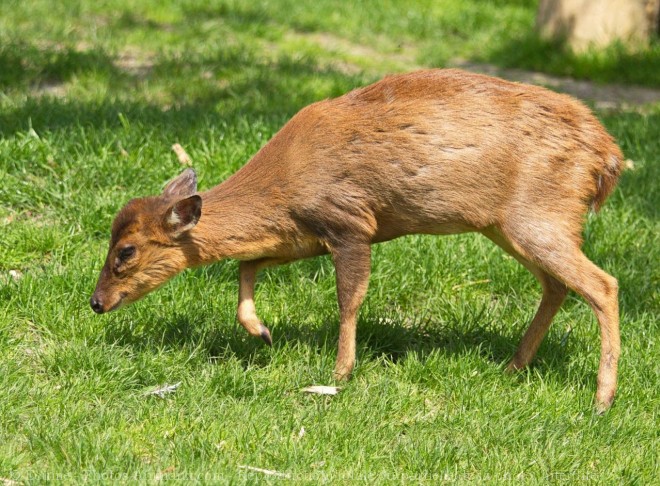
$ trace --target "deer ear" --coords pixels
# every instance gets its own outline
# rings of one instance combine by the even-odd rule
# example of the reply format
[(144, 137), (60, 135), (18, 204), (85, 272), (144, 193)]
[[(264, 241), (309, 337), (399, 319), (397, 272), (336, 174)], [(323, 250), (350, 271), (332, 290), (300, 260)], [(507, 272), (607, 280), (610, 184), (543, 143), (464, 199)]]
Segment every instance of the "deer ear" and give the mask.
[(202, 199), (199, 195), (194, 195), (177, 201), (166, 213), (166, 226), (170, 232), (175, 238), (192, 229), (197, 223), (201, 217)]
[(168, 197), (186, 197), (194, 195), (197, 191), (197, 179), (195, 171), (189, 168), (182, 172), (179, 176), (168, 182), (163, 191), (163, 196)]

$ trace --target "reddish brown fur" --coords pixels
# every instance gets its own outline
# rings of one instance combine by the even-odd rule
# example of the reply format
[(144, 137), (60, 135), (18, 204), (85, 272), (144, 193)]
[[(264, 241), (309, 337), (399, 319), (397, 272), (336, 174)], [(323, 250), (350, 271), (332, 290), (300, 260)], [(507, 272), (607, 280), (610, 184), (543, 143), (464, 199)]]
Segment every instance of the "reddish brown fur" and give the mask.
[[(591, 263), (580, 251), (583, 220), (590, 207), (598, 209), (615, 185), (621, 169), (622, 154), (611, 138), (587, 108), (572, 98), (540, 88), (454, 70), (431, 70), (390, 77), (335, 99), (322, 101), (304, 108), (239, 171), (223, 183), (197, 196), (193, 172), (187, 171), (169, 185), (162, 196), (131, 201), (116, 218), (110, 252), (94, 295), (97, 313), (136, 299), (183, 269), (228, 258), (241, 259), (238, 321), (252, 334), (270, 341), (270, 334), (257, 317), (253, 300), (255, 274), (263, 267), (331, 252), (335, 261), (341, 321), (336, 377), (348, 377), (354, 366), (356, 316), (368, 285), (371, 244), (413, 233), (443, 234), (479, 231), (515, 257), (539, 279), (543, 289), (542, 302), (509, 368), (518, 369), (530, 363), (569, 287), (590, 302), (599, 319), (603, 343), (597, 397), (599, 409), (607, 409), (614, 397), (619, 344), (616, 280)], [(123, 244), (137, 247), (137, 253), (117, 266), (117, 253)]]

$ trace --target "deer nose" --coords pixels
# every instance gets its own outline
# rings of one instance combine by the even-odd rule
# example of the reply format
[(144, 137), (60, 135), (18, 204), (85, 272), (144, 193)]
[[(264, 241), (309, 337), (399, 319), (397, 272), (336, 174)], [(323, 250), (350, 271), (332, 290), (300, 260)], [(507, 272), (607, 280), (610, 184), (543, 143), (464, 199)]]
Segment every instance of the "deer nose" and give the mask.
[(104, 311), (102, 303), (96, 296), (92, 296), (90, 300), (90, 303), (92, 310), (98, 314), (102, 314)]

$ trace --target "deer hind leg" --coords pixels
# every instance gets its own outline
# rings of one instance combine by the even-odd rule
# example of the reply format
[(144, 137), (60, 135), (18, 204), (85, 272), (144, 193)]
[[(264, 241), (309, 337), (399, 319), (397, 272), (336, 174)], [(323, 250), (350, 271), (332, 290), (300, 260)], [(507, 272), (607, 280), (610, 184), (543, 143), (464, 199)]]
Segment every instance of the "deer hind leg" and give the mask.
[(542, 288), (542, 298), (536, 313), (523, 337), (513, 358), (507, 366), (507, 371), (519, 370), (529, 365), (535, 356), (542, 341), (547, 333), (554, 317), (564, 301), (568, 291), (567, 287), (537, 265), (526, 259), (513, 248), (511, 244), (498, 233), (492, 231), (484, 234), (513, 257), (533, 274), (539, 282)]
[[(543, 290), (542, 298), (537, 311), (529, 327), (523, 337), (513, 358), (507, 367), (507, 371), (513, 371), (521, 369), (529, 365), (535, 356), (541, 343), (547, 332), (554, 317), (564, 301), (568, 290), (565, 285), (538, 267), (534, 267), (533, 273), (539, 281)], [(533, 267), (532, 263), (528, 267)]]
[(602, 413), (611, 406), (616, 392), (617, 370), (620, 348), (618, 295), (618, 285), (616, 279), (605, 272), (589, 260), (581, 251), (579, 238), (563, 234), (559, 227), (554, 227), (552, 231), (542, 232), (543, 225), (533, 224), (526, 227), (535, 229), (522, 232), (509, 231), (506, 235), (514, 250), (526, 259), (580, 295), (589, 303), (597, 317), (601, 336), (601, 351), (596, 398), (597, 410)]
[(336, 365), (333, 375), (335, 379), (342, 380), (349, 378), (354, 367), (356, 350), (356, 333), (357, 315), (367, 291), (370, 272), (370, 258), (371, 252), (369, 244), (355, 244), (351, 245), (343, 245), (337, 248), (333, 248), (332, 252), (336, 273), (337, 296), (338, 300), (340, 315), (339, 344)]

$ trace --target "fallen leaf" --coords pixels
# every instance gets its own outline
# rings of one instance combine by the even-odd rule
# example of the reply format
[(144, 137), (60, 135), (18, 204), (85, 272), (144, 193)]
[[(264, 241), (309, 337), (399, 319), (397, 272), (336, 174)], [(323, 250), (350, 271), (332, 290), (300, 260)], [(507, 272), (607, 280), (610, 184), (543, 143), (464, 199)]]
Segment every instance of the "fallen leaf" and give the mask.
[(237, 466), (241, 469), (244, 469), (256, 472), (259, 472), (267, 475), (271, 475), (285, 478), (290, 479), (291, 476), (289, 474), (283, 473), (277, 471), (265, 469), (260, 468), (246, 465), (241, 465)]
[(326, 395), (336, 395), (342, 389), (339, 387), (330, 386), (314, 385), (316, 386), (311, 386), (301, 389), (302, 392), (315, 394)]
[(172, 145), (172, 149), (175, 153), (180, 163), (187, 166), (192, 166), (192, 160), (190, 157), (181, 145), (177, 143)]
[(156, 388), (145, 393), (145, 395), (156, 395), (163, 399), (166, 394), (172, 393), (181, 385), (181, 381), (173, 385), (163, 385)]

